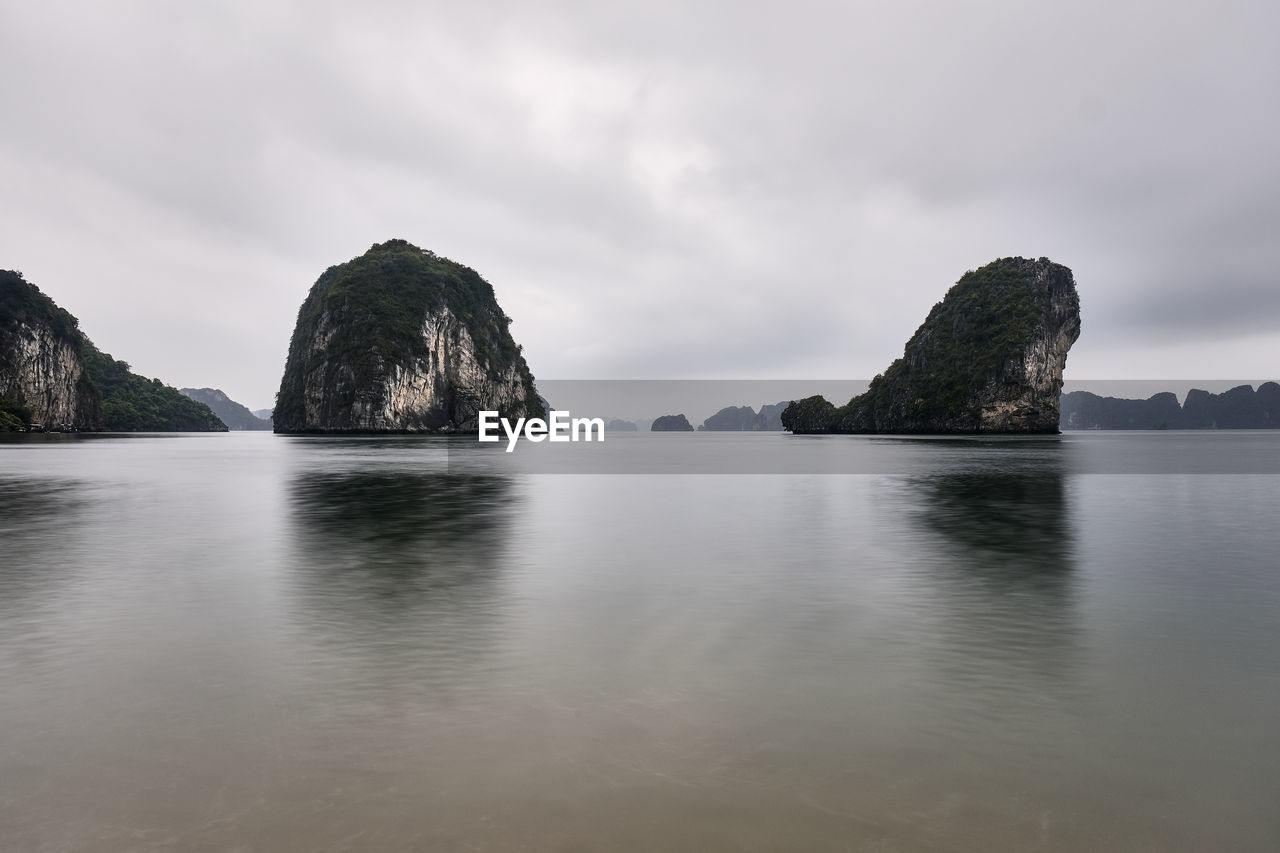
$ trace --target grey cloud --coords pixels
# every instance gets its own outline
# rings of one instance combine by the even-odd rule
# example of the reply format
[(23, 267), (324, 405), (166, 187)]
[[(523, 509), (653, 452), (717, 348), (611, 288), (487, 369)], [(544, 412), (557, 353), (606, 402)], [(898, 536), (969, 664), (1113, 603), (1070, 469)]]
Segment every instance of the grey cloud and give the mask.
[(1183, 339), (1212, 340), (1262, 332), (1280, 333), (1280, 290), (1270, 281), (1239, 281), (1212, 278), (1201, 282), (1193, 289), (1168, 289), (1152, 298), (1130, 300), (1121, 306), (1114, 328), (1120, 332), (1137, 333), (1145, 338), (1174, 334)]
[[(9, 198), (0, 213), (0, 265), (22, 268), (120, 356), (177, 385), (217, 385), (256, 408), (271, 401), (297, 305), (318, 273), (391, 236), (401, 236), (473, 266), (491, 280), (539, 377), (778, 376), (870, 376), (887, 365), (936, 299), (966, 270), (1003, 254), (1047, 255), (1077, 270), (1088, 349), (1127, 340), (1243, 340), (1241, 375), (1265, 373), (1280, 340), (1275, 324), (1280, 130), (1280, 62), (1270, 42), (1280, 13), (1254, 3), (1175, 9), (1143, 3), (831, 5), (651, 4), (123, 4), (7, 4), (0, 8), (0, 154)], [(203, 331), (180, 346), (157, 330), (182, 324), (198, 305)], [(1171, 373), (1195, 374), (1186, 347), (1168, 352)]]

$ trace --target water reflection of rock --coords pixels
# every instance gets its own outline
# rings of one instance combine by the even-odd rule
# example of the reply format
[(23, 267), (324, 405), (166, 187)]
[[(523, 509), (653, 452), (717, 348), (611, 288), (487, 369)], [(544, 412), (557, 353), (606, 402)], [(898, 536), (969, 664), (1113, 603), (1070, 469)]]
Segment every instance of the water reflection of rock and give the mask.
[(976, 472), (943, 474), (918, 482), (926, 500), (922, 516), (925, 526), (941, 536), (968, 573), (998, 587), (1060, 589), (1070, 573), (1072, 545), (1064, 475), (1058, 470), (1031, 472)]
[(19, 477), (0, 479), (0, 540), (3, 544), (3, 556), (0, 560), (0, 614), (10, 607), (28, 607), (22, 601), (29, 592), (46, 595), (65, 581), (69, 572), (75, 570), (85, 557), (85, 547), (78, 533), (91, 502), (85, 484), (75, 481)]
[(1037, 464), (1001, 466), (981, 464), (912, 481), (921, 503), (917, 521), (927, 547), (922, 565), (933, 591), (937, 635), (936, 673), (947, 690), (949, 703), (964, 703), (983, 717), (1008, 715), (1010, 720), (1036, 719), (1076, 689), (1081, 636), (1076, 600), (1072, 526), (1066, 475), (1051, 452)]
[(300, 623), (310, 629), (310, 639), (325, 644), (324, 661), (337, 666), (354, 658), (376, 668), (410, 665), (426, 680), (432, 667), (447, 666), (489, 645), (499, 617), (498, 586), (508, 546), (507, 532), (514, 500), (508, 479), (492, 476), (464, 476), (441, 473), (346, 472), (297, 475), (290, 484), (293, 554), (291, 575), (296, 585), (292, 596)]
[(0, 479), (0, 532), (4, 537), (7, 546), (33, 529), (45, 525), (53, 527), (67, 524), (67, 515), (83, 504), (83, 484), (74, 481), (48, 480), (30, 477), (6, 478)]

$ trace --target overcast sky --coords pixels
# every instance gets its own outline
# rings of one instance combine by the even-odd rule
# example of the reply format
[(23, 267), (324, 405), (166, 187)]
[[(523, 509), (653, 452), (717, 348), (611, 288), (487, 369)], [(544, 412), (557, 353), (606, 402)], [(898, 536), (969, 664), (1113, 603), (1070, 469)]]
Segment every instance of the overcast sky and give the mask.
[(1047, 256), (1075, 270), (1084, 329), (1068, 360), (1067, 378), (1252, 378), (1280, 372), (1280, 7), (1266, 3), (690, 3), (46, 3), (0, 0), (0, 268), (16, 268), (73, 314), (100, 347), (175, 386), (217, 386), (254, 409), (272, 405), (299, 303), (321, 271), (396, 236), (475, 268), (491, 282), (536, 376), (548, 378), (868, 378), (888, 365), (931, 307), (963, 272), (1005, 255)]

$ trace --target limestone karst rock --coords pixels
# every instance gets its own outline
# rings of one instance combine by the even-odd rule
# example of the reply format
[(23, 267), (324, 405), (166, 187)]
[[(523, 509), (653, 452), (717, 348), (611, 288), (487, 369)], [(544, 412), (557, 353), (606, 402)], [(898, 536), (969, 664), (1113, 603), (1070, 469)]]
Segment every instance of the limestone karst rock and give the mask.
[(274, 411), (273, 426), (277, 433), (455, 432), (476, 429), (478, 411), (493, 410), (510, 419), (544, 415), (530, 371), (509, 330), (510, 320), (498, 306), (492, 286), (473, 270), (399, 239), (377, 244), (360, 257), (328, 269), (315, 283), (300, 309)]
[(1061, 402), (1061, 426), (1064, 430), (1103, 429), (1109, 430), (1190, 429), (1280, 429), (1280, 384), (1265, 381), (1256, 390), (1250, 385), (1241, 385), (1216, 395), (1199, 388), (1190, 390), (1182, 406), (1173, 392), (1162, 392), (1144, 400), (1104, 397), (1085, 391), (1075, 391), (1063, 395)]
[(24, 429), (33, 424), (50, 429), (95, 429), (100, 427), (100, 396), (89, 380), (82, 355), (84, 337), (75, 319), (16, 271), (1, 271), (0, 276), (0, 399), (9, 401), (9, 406), (22, 412), (22, 418), (13, 417), (9, 428)]
[(98, 350), (79, 327), (79, 321), (16, 271), (0, 271), (0, 430), (107, 431), (224, 431), (228, 429), (205, 404), (189, 399), (157, 379), (148, 379), (132, 372), (128, 364)]
[(873, 380), (869, 390), (838, 409), (819, 397), (793, 402), (782, 415), (783, 425), (794, 433), (1058, 433), (1059, 403), (1067, 352), (1080, 334), (1079, 300), (1071, 270), (1046, 259), (1003, 258), (964, 275), (935, 307), (906, 345), (903, 356)]
[(689, 432), (694, 431), (694, 428), (690, 423), (685, 415), (683, 413), (671, 415), (663, 415), (654, 420), (651, 426), (651, 431), (660, 432), (666, 431)]

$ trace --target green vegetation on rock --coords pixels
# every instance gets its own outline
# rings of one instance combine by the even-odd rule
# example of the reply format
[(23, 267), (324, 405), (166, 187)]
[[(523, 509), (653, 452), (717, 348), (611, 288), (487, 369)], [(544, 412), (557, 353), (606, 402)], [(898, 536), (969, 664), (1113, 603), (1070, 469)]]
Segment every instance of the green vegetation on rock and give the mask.
[(219, 389), (209, 388), (182, 388), (178, 391), (184, 396), (208, 406), (221, 421), (232, 431), (270, 431), (271, 423), (258, 417), (243, 405), (231, 399)]
[(781, 417), (784, 427), (792, 432), (810, 434), (832, 432), (834, 427), (836, 407), (820, 395), (816, 395), (793, 402), (783, 412)]
[(8, 330), (23, 322), (40, 322), (48, 326), (58, 338), (71, 339), (79, 333), (78, 320), (68, 312), (58, 306), (32, 283), (26, 281), (21, 272), (13, 270), (0, 270), (0, 330)]
[[(544, 414), (530, 371), (509, 330), (511, 319), (499, 308), (492, 286), (472, 269), (395, 238), (373, 246), (364, 255), (329, 269), (318, 278), (300, 309), (274, 411), (273, 424), (277, 432), (313, 432), (450, 431), (461, 428), (478, 408), (500, 409), (518, 416)], [(474, 358), (464, 352), (463, 330), (474, 351)], [(401, 397), (395, 400), (392, 385), (399, 380)], [(405, 391), (406, 376), (413, 377), (412, 392)], [(428, 335), (428, 320), (440, 324)], [(515, 384), (517, 400), (505, 392)]]
[(55, 412), (56, 421), (41, 424), (44, 428), (123, 431), (226, 431), (226, 427), (208, 407), (186, 398), (157, 379), (147, 379), (131, 372), (129, 365), (99, 351), (80, 329), (78, 321), (16, 271), (0, 271), (0, 430), (25, 430), (50, 415), (39, 412)]
[(13, 397), (0, 397), (0, 432), (17, 431), (25, 431), (32, 422), (32, 413), (29, 407)]
[(86, 375), (101, 394), (102, 429), (108, 431), (224, 431), (228, 429), (207, 405), (190, 399), (158, 379), (149, 379), (132, 372), (128, 364), (100, 351), (86, 337), (82, 351), (85, 361)]
[(932, 310), (906, 346), (906, 353), (872, 381), (869, 390), (836, 411), (838, 422), (853, 417), (855, 408), (869, 408), (878, 421), (891, 414), (895, 388), (908, 384), (914, 393), (909, 403), (909, 416), (924, 420), (964, 420), (977, 418), (977, 400), (973, 390), (983, 386), (1000, 366), (1021, 356), (1039, 315), (1022, 266), (1005, 259), (966, 273)]
[(1067, 350), (1079, 334), (1079, 303), (1070, 269), (1043, 259), (1003, 258), (965, 274), (933, 309), (905, 346), (903, 355), (872, 380), (869, 390), (838, 409), (818, 397), (794, 403), (783, 413), (783, 423), (794, 432), (893, 433), (1057, 432), (1058, 402)]

